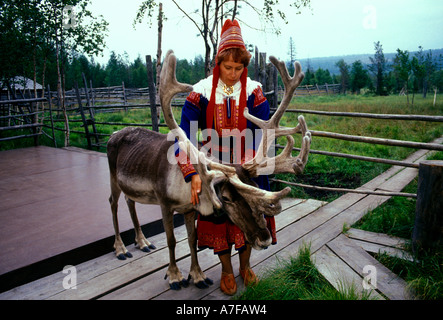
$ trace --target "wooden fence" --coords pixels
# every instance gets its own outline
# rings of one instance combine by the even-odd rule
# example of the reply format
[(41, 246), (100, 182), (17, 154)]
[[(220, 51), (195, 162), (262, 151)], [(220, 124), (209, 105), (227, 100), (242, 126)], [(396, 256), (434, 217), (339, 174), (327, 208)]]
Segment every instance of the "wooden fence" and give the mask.
[[(152, 106), (148, 101), (153, 99), (149, 95), (149, 89), (145, 88), (129, 90), (123, 86), (104, 88), (86, 88), (79, 89), (77, 85), (73, 90), (67, 92), (65, 102), (67, 115), (81, 115), (81, 120), (67, 116), (68, 122), (81, 122), (84, 131), (74, 131), (86, 136), (89, 149), (106, 147), (102, 140), (107, 135), (98, 132), (96, 125), (133, 126), (153, 127), (153, 123), (139, 123), (99, 122), (95, 120), (96, 112), (108, 112), (150, 107), (156, 114), (158, 107), (158, 103)], [(53, 99), (57, 100), (56, 95), (48, 90), (47, 98), (1, 101), (0, 130), (0, 141), (33, 137), (36, 145), (40, 135), (44, 134), (53, 140), (55, 146), (54, 130), (66, 130), (56, 128), (53, 123), (66, 121), (56, 114), (64, 111), (58, 107), (54, 109)], [(311, 130), (312, 137), (322, 137), (364, 143), (403, 147), (439, 151), (443, 151), (443, 139), (428, 143), (360, 136), (355, 136), (339, 133)], [(299, 109), (286, 111), (291, 112), (326, 116), (353, 117), (385, 120), (410, 121), (443, 122), (443, 116), (415, 115), (380, 114), (359, 113), (351, 112), (331, 112), (312, 110)], [(293, 186), (325, 191), (348, 193), (361, 193), (386, 196), (400, 196), (416, 198), (420, 198), (419, 193), (390, 192), (355, 189), (335, 188), (295, 183), (275, 179), (271, 180)], [(414, 168), (419, 168), (420, 164), (412, 162), (363, 156), (318, 150), (310, 150), (310, 153), (328, 156)], [(2, 133), (9, 130), (30, 130), (29, 134), (20, 134), (15, 136), (1, 137)], [(173, 107), (182, 107), (186, 95), (182, 95), (175, 98)], [(43, 128), (52, 128), (52, 135), (44, 132)], [(48, 106), (40, 109), (36, 108), (38, 103)], [(166, 125), (159, 122), (156, 127), (160, 127)], [(300, 152), (299, 148), (293, 148), (294, 152)], [(276, 145), (277, 150), (284, 147)], [(317, 92), (322, 92), (319, 86)], [(300, 96), (299, 92), (293, 96)], [(273, 94), (272, 90), (267, 94)], [(158, 120), (158, 116), (153, 118)], [(47, 120), (45, 125), (43, 120)]]
[[(44, 124), (45, 115), (44, 103), (47, 103), (49, 107), (50, 118), (52, 119), (52, 105), (50, 99), (49, 101), (45, 98), (36, 98), (32, 99), (4, 100), (0, 101), (0, 142), (8, 141), (25, 138), (34, 138), (34, 145), (39, 145), (39, 136), (45, 135), (53, 141), (55, 148), (56, 146), (56, 142), (54, 134), (54, 128), (52, 120), (50, 126)], [(46, 127), (51, 129), (51, 135), (42, 129)]]
[[(95, 125), (132, 126), (139, 126), (157, 129), (166, 125), (159, 122), (160, 111), (158, 99), (151, 95), (150, 87), (134, 89), (126, 88), (124, 83), (120, 86), (100, 88), (93, 88), (83, 74), (83, 88), (76, 87), (65, 93), (64, 108), (58, 107), (53, 110), (53, 106), (59, 105), (60, 100), (56, 92), (51, 92), (48, 86), (47, 98), (26, 100), (5, 101), (1, 102), (2, 109), (0, 133), (7, 130), (22, 129), (30, 129), (34, 131), (30, 134), (4, 138), (3, 140), (25, 137), (37, 137), (45, 132), (41, 129), (45, 126), (41, 120), (43, 115), (43, 110), (35, 110), (35, 103), (46, 101), (49, 105), (52, 134), (51, 138), (55, 141), (53, 130), (67, 131), (64, 129), (55, 128), (53, 122), (81, 122), (84, 131), (70, 131), (85, 135), (89, 148), (105, 148), (105, 144), (100, 141), (107, 135), (98, 132)], [(275, 108), (282, 95), (282, 89), (278, 88), (276, 70), (270, 64), (266, 64), (266, 53), (260, 53), (256, 50), (256, 69), (255, 79), (263, 83), (263, 89), (271, 104), (271, 108)], [(337, 133), (311, 130), (311, 134), (314, 136), (358, 142), (443, 151), (443, 146), (435, 143), (424, 143), (348, 135)], [(404, 121), (422, 121), (443, 122), (443, 116), (411, 115), (376, 114), (341, 112), (330, 112), (311, 110), (298, 109), (286, 111), (307, 114), (314, 114), (326, 116), (355, 117), (360, 117), (376, 119), (386, 119)], [(151, 123), (98, 122), (94, 119), (97, 112), (110, 112), (133, 109), (150, 107), (153, 115)], [(401, 161), (315, 150), (311, 150), (311, 154), (318, 154), (330, 156), (418, 168), (418, 164)], [(303, 96), (336, 94), (340, 92), (340, 85), (332, 84), (301, 86), (295, 91), (294, 97)], [(183, 94), (175, 97), (172, 104), (173, 107), (182, 107), (187, 96)], [(69, 115), (64, 118), (60, 116), (61, 112), (71, 115), (81, 115), (81, 119), (73, 119)], [(153, 76), (152, 71), (148, 78), (155, 93), (155, 87), (153, 83)], [(147, 63), (150, 63), (150, 56), (146, 56)], [(69, 123), (65, 123), (65, 128), (69, 128)], [(58, 113), (54, 118), (52, 113)], [(21, 123), (17, 123), (19, 116)], [(7, 120), (9, 125), (4, 125)]]
[(295, 94), (295, 96), (306, 96), (327, 95), (331, 95), (340, 94), (341, 92), (341, 85), (339, 84), (329, 84), (325, 83), (324, 85), (308, 85), (300, 86), (296, 89)]

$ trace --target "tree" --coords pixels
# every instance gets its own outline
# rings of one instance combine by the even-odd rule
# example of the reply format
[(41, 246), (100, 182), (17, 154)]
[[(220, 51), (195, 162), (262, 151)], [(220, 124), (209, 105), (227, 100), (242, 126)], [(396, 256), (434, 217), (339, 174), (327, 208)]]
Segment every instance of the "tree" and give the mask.
[(22, 75), (31, 78), (31, 73), (35, 70), (37, 53), (36, 50), (40, 38), (37, 34), (41, 24), (41, 18), (38, 13), (37, 5), (36, 1), (13, 0), (7, 1), (2, 0), (0, 3), (0, 56), (1, 60), (0, 77), (4, 83), (9, 83), (10, 79), (18, 75)]
[(87, 7), (90, 0), (42, 0), (40, 3), (40, 11), (42, 15), (45, 26), (45, 35), (55, 43), (57, 78), (57, 88), (60, 104), (64, 111), (66, 136), (65, 134), (65, 146), (69, 146), (69, 126), (64, 101), (65, 84), (64, 77), (64, 68), (61, 59), (64, 53), (71, 52), (81, 51), (88, 55), (97, 54), (103, 50), (105, 45), (104, 40), (107, 30), (108, 23), (102, 17), (98, 18), (94, 17)]
[(321, 68), (318, 68), (315, 73), (315, 82), (318, 84), (332, 83), (332, 78), (330, 73), (328, 69), (325, 70)]
[(295, 44), (292, 37), (290, 37), (289, 41), (289, 45), (288, 54), (290, 59), (289, 63), (287, 67), (290, 75), (294, 73), (294, 63), (296, 59), (296, 55)]
[[(258, 1), (242, 0), (202, 0), (199, 8), (189, 8), (189, 1), (171, 0), (183, 14), (197, 29), (199, 34), (203, 39), (205, 50), (205, 76), (209, 75), (215, 63), (215, 58), (217, 51), (220, 33), (224, 19), (230, 18), (239, 20), (249, 27), (264, 31), (265, 28), (279, 34), (280, 30), (276, 21), (276, 16), (285, 23), (288, 23), (284, 10), (282, 9), (278, 0), (261, 0), (262, 7), (257, 6)], [(146, 15), (151, 26), (154, 10), (157, 5), (156, 0), (145, 0), (142, 3), (136, 15), (135, 22), (141, 23)], [(256, 13), (257, 17), (254, 24), (244, 22), (240, 17), (241, 4), (243, 4), (251, 10)], [(290, 7), (295, 9), (295, 13), (300, 13), (302, 8), (310, 7), (310, 0), (292, 0)], [(261, 21), (261, 27), (257, 24)]]
[(368, 83), (369, 79), (368, 72), (363, 66), (362, 61), (358, 60), (353, 63), (351, 67), (350, 78), (350, 84), (352, 92), (355, 93), (359, 94), (361, 89), (365, 87)]
[(340, 59), (336, 64), (337, 67), (339, 68), (340, 74), (341, 94), (342, 93), (346, 94), (347, 88), (348, 90), (350, 76), (349, 73), (349, 65), (343, 60), (345, 59)]
[(419, 45), (419, 51), (416, 53), (412, 63), (412, 70), (417, 80), (419, 86), (422, 87), (423, 98), (426, 98), (427, 93), (430, 80), (431, 82), (431, 76), (437, 69), (437, 62), (434, 60), (431, 49), (426, 53), (423, 52), (423, 47)]
[(375, 75), (376, 83), (376, 95), (386, 95), (387, 93), (385, 86), (385, 80), (387, 67), (387, 63), (384, 55), (382, 46), (379, 41), (374, 44), (375, 52), (374, 57), (370, 57), (371, 65), (369, 65), (369, 70)]
[(315, 84), (315, 74), (313, 69), (311, 65), (310, 64), (310, 59), (308, 59), (307, 62), (306, 70), (304, 72), (305, 76), (301, 84), (302, 85), (311, 85)]
[(398, 83), (397, 88), (401, 92), (405, 92), (407, 96), (407, 100), (409, 105), (409, 82), (411, 74), (411, 62), (409, 59), (409, 53), (407, 50), (403, 51), (397, 48), (397, 53), (394, 58), (393, 65), (394, 73)]

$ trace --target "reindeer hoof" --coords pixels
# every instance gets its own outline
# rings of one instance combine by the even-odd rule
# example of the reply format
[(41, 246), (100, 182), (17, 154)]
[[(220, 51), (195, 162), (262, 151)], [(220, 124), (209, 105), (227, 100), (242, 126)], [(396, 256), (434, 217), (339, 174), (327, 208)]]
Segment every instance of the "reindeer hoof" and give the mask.
[(195, 283), (195, 286), (200, 289), (205, 289), (209, 287), (211, 285), (213, 285), (213, 281), (209, 278), (207, 278), (203, 280)]
[(184, 279), (181, 281), (180, 280), (180, 285), (185, 288), (187, 288), (189, 285), (189, 281)]
[(133, 257), (131, 253), (129, 252), (124, 253), (120, 254), (116, 257), (120, 260), (126, 260), (126, 257), (131, 258)]
[(157, 249), (155, 245), (151, 244), (147, 247), (153, 250)]
[(144, 252), (148, 252), (147, 253), (151, 251), (148, 246), (147, 247), (143, 247), (141, 250)]
[(200, 281), (196, 283), (195, 282), (195, 286), (200, 289), (205, 289), (209, 287), (209, 285), (204, 281)]
[(180, 283), (178, 282), (174, 282), (169, 284), (171, 289), (172, 290), (173, 290), (177, 291), (181, 289)]

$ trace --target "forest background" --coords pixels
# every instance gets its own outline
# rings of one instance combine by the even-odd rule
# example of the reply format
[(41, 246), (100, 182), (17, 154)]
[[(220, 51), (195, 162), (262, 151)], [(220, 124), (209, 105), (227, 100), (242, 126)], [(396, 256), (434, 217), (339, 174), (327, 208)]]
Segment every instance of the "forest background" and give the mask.
[[(17, 76), (24, 76), (42, 85), (46, 89), (48, 84), (52, 90), (70, 90), (76, 81), (82, 86), (82, 72), (94, 87), (118, 86), (124, 82), (126, 88), (143, 88), (148, 86), (145, 57), (140, 56), (130, 62), (128, 54), (112, 51), (106, 63), (97, 63), (94, 58), (105, 49), (108, 23), (102, 16), (95, 17), (87, 8), (89, 0), (58, 0), (48, 1), (0, 0), (0, 34), (1, 39), (0, 56), (1, 60), (0, 81), (4, 90), (8, 81)], [(443, 49), (426, 49), (417, 44), (417, 51), (411, 52), (399, 48), (396, 53), (385, 54), (381, 43), (377, 41), (374, 45), (374, 54), (351, 56), (304, 59), (300, 59), (305, 75), (302, 85), (311, 85), (328, 83), (333, 84), (338, 83), (342, 85), (342, 93), (366, 93), (380, 95), (420, 92), (425, 97), (428, 91), (443, 90)], [(177, 67), (177, 77), (179, 81), (194, 84), (205, 77), (205, 58), (198, 54), (193, 60), (179, 59)], [(292, 36), (281, 46), (289, 71), (297, 59), (295, 46)], [(81, 8), (76, 10), (75, 21), (69, 20), (69, 14), (73, 7)], [(250, 77), (255, 77), (254, 60), (249, 68)], [(309, 1), (294, 1), (301, 7), (309, 6)], [(224, 15), (235, 15), (236, 7), (231, 7)], [(248, 43), (248, 49), (254, 54), (256, 44)], [(156, 61), (154, 52), (146, 54), (152, 54), (155, 66)], [(270, 5), (272, 1), (264, 1), (265, 5)]]

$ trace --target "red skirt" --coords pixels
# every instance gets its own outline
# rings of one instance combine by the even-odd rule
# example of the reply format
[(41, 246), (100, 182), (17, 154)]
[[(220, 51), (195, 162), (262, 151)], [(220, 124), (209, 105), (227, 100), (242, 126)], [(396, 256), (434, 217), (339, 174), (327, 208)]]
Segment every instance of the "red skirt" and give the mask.
[[(230, 253), (232, 245), (234, 245), (235, 249), (240, 252), (246, 248), (247, 241), (246, 240), (243, 232), (226, 216), (220, 218), (216, 218), (212, 215), (208, 217), (198, 215), (197, 228), (198, 246), (200, 249), (207, 248), (214, 249), (214, 254), (221, 254)], [(276, 235), (275, 221), (274, 217), (265, 216), (267, 227), (270, 232), (272, 239), (272, 243), (274, 246), (277, 242)]]

